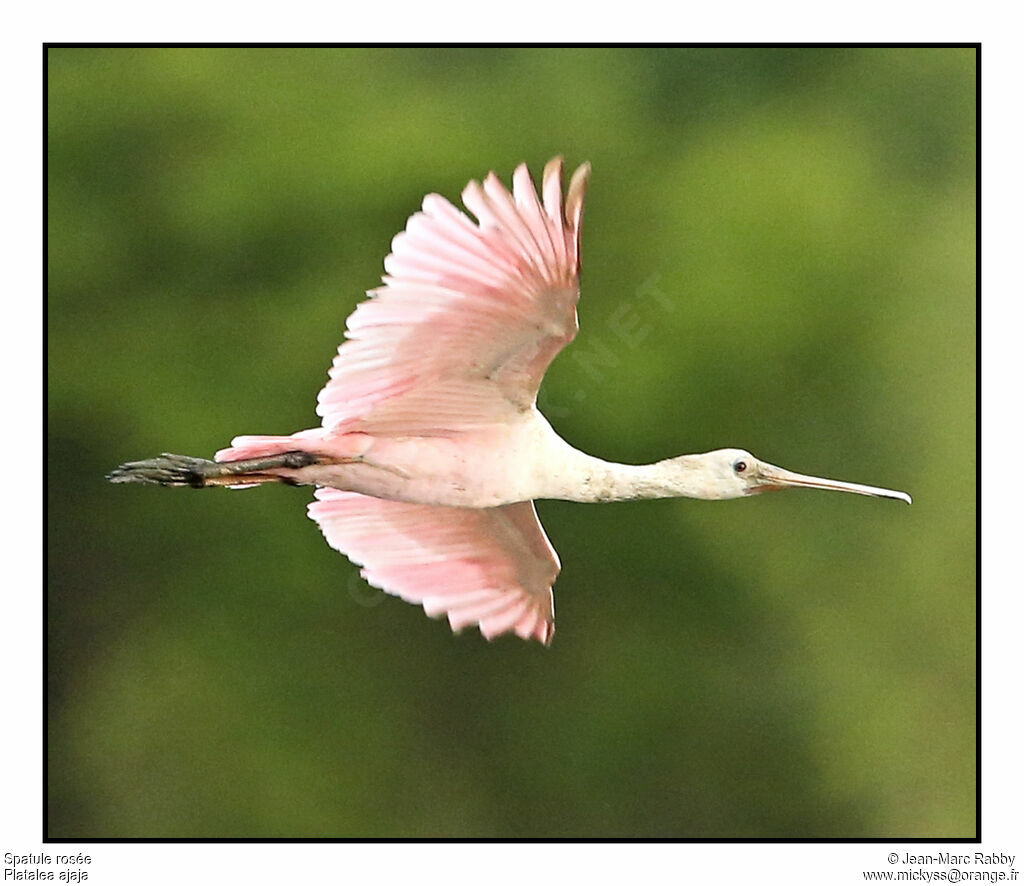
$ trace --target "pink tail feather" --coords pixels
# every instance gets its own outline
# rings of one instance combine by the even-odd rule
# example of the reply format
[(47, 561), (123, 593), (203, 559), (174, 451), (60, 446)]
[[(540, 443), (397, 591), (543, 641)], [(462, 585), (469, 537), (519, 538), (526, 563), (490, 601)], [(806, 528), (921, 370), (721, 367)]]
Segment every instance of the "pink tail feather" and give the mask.
[(218, 462), (223, 462), (275, 455), (290, 451), (313, 451), (316, 447), (310, 443), (315, 439), (322, 439), (323, 433), (321, 428), (297, 432), (288, 436), (272, 435), (244, 435), (233, 438), (230, 447), (219, 450), (213, 458)]

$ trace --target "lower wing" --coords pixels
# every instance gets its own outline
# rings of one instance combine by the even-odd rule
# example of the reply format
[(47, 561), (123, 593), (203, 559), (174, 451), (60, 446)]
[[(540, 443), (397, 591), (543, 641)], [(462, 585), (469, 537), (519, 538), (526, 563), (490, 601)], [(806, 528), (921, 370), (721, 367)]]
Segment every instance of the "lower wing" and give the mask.
[(487, 639), (509, 632), (550, 645), (554, 630), (552, 585), (559, 571), (559, 563), (530, 501), (483, 509), (457, 508), (391, 501), (321, 486), (315, 493), (317, 500), (309, 505), (309, 516), (317, 522), (329, 545), (361, 568), (361, 575), (373, 586), (422, 606), (430, 617), (446, 614), (454, 631), (476, 624)]

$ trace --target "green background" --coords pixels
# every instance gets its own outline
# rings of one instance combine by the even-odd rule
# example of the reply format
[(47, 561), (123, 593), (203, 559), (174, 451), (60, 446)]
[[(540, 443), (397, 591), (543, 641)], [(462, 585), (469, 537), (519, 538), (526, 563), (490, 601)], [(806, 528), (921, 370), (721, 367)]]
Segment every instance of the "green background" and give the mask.
[[(975, 57), (974, 49), (55, 49), (48, 52), (48, 833), (50, 837), (273, 836), (971, 837), (976, 834)], [(102, 476), (120, 462), (168, 451), (208, 456), (237, 433), (285, 433), (317, 424), (313, 405), (350, 310), (379, 279), (390, 240), (429, 190), (456, 199), (465, 181), (527, 161), (535, 173), (555, 154), (594, 165), (585, 223), (581, 337), (553, 364), (539, 402), (554, 425), (576, 447), (629, 463), (735, 445), (794, 470), (910, 490), (915, 504), (805, 490), (723, 503), (678, 500), (593, 506), (543, 501), (538, 510), (564, 565), (556, 590), (558, 632), (550, 650), (509, 637), (490, 643), (368, 588), (303, 515), (309, 490), (279, 487), (241, 493), (110, 486)]]

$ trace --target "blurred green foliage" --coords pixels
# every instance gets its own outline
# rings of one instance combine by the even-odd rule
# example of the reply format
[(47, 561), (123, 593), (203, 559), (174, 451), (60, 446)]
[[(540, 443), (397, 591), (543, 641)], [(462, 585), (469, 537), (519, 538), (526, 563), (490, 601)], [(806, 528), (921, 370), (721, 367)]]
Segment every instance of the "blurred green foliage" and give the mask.
[[(48, 205), (49, 835), (54, 837), (273, 836), (971, 837), (976, 833), (975, 662), (975, 52), (971, 49), (56, 49), (48, 53)], [(119, 462), (169, 451), (208, 455), (237, 433), (281, 433), (315, 425), (314, 400), (352, 307), (378, 280), (389, 241), (428, 190), (456, 198), (466, 180), (528, 161), (536, 173), (553, 154), (595, 166), (585, 225), (581, 338), (552, 367), (540, 403), (569, 442), (607, 458), (637, 462), (735, 444), (796, 470), (910, 490), (915, 504), (801, 491), (725, 503), (667, 501), (597, 506), (542, 502), (539, 510), (565, 567), (555, 590), (560, 627), (552, 648), (450, 632), (416, 608), (372, 591), (303, 516), (309, 491), (278, 487), (243, 493), (112, 487), (102, 477)]]

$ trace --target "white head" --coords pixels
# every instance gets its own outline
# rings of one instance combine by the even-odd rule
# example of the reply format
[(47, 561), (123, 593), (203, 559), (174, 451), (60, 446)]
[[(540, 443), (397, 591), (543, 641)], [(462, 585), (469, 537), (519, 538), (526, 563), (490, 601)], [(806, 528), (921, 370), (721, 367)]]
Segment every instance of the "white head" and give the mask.
[(745, 450), (735, 449), (721, 449), (699, 455), (685, 456), (668, 460), (685, 468), (688, 486), (696, 497), (711, 499), (730, 499), (763, 492), (798, 487), (832, 490), (899, 499), (911, 504), (911, 497), (905, 492), (798, 474), (761, 461)]

